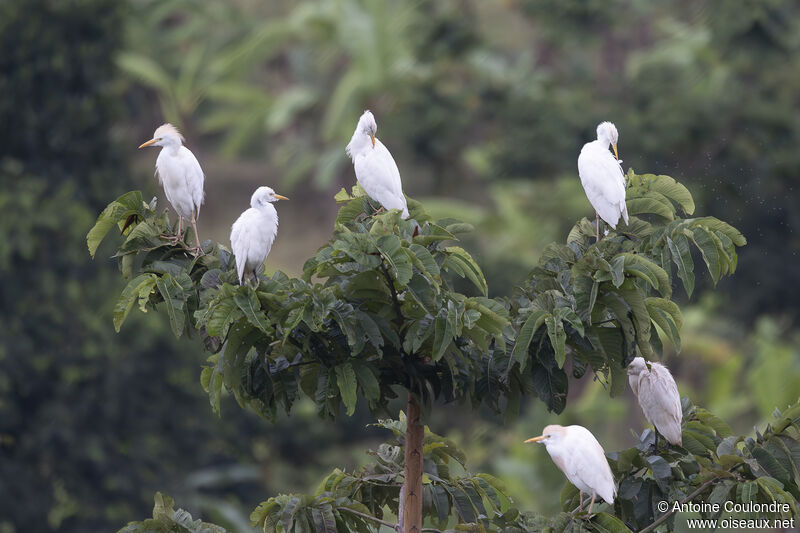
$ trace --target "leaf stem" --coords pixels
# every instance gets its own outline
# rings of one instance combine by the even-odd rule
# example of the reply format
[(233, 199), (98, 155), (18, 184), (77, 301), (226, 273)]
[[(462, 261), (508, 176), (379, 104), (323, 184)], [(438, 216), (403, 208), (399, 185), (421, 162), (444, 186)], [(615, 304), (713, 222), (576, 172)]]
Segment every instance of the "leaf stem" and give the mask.
[[(681, 501), (679, 507), (690, 501), (703, 492), (706, 488), (722, 478), (721, 476), (715, 476), (705, 482), (697, 489)], [(674, 513), (675, 505), (670, 510), (664, 514), (647, 527), (639, 531), (639, 533), (647, 533), (654, 530), (659, 525), (662, 523)], [(740, 463), (729, 469), (728, 472), (733, 472), (745, 463)]]
[(353, 514), (391, 528), (396, 530), (398, 528), (398, 524), (392, 523), (378, 518), (368, 514), (346, 507), (338, 507), (337, 509), (340, 511), (346, 511)]

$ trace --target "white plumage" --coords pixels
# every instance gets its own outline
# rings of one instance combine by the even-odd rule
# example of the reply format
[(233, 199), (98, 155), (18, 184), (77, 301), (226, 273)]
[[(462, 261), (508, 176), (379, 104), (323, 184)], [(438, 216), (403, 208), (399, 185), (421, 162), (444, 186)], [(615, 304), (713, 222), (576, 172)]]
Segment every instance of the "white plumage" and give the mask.
[(542, 436), (526, 440), (526, 443), (539, 442), (544, 443), (549, 454), (554, 462), (567, 478), (581, 493), (581, 502), (584, 493), (590, 494), (592, 499), (589, 509), (590, 515), (596, 497), (599, 496), (609, 504), (613, 504), (616, 493), (616, 488), (612, 473), (603, 449), (592, 433), (584, 427), (577, 425), (565, 426), (555, 425), (549, 425), (544, 428)]
[(597, 140), (584, 144), (578, 159), (578, 168), (581, 181), (586, 194), (598, 217), (597, 237), (599, 241), (599, 217), (615, 229), (621, 216), (627, 225), (629, 219), (625, 200), (626, 194), (625, 180), (620, 161), (609, 152), (609, 144), (613, 147), (615, 155), (617, 155), (618, 131), (612, 122), (603, 122), (597, 126)]
[(682, 445), (682, 433), (681, 429), (682, 413), (680, 395), (676, 384), (669, 370), (664, 366), (655, 362), (650, 362), (650, 370), (642, 357), (636, 357), (628, 367), (629, 384), (646, 418), (671, 444)]
[(155, 131), (152, 139), (142, 144), (139, 148), (153, 145), (162, 147), (156, 161), (156, 174), (168, 200), (179, 216), (179, 222), (177, 234), (173, 241), (177, 242), (181, 237), (181, 231), (183, 219), (189, 219), (193, 227), (196, 241), (195, 250), (199, 251), (201, 242), (198, 235), (196, 223), (200, 208), (204, 200), (204, 175), (199, 163), (193, 153), (183, 145), (184, 138), (175, 127), (168, 123), (160, 126)]
[(346, 148), (346, 152), (353, 162), (357, 180), (369, 197), (377, 201), (386, 209), (401, 209), (404, 220), (409, 217), (407, 202), (402, 190), (402, 184), (399, 170), (391, 154), (382, 142), (375, 137), (377, 125), (373, 114), (368, 110), (362, 114), (352, 137)]
[(245, 275), (250, 273), (255, 279), (258, 271), (263, 264), (269, 254), (277, 234), (278, 226), (278, 214), (272, 203), (278, 200), (289, 200), (285, 197), (277, 194), (270, 187), (262, 186), (255, 191), (251, 198), (251, 207), (242, 213), (232, 226), (230, 239), (233, 253), (236, 259), (237, 271), (240, 283), (244, 283)]

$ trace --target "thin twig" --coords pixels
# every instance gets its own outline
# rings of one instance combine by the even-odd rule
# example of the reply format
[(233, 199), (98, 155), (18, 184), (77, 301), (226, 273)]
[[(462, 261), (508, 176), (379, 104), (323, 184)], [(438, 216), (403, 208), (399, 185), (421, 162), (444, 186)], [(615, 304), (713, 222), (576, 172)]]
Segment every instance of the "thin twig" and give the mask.
[[(681, 501), (678, 507), (690, 501), (704, 491), (709, 486), (721, 478), (719, 477), (714, 477), (704, 483), (692, 493)], [(639, 531), (639, 533), (646, 533), (654, 530), (656, 527), (662, 523), (674, 513), (675, 506), (673, 505), (671, 509), (660, 517), (647, 527)]]
[(398, 525), (378, 518), (368, 514), (346, 507), (338, 507), (337, 509), (340, 511), (346, 511), (372, 521), (391, 528), (396, 529)]
[(395, 308), (398, 323), (402, 324), (404, 320), (398, 296), (393, 281), (386, 265), (382, 261), (381, 265), (381, 269), (383, 273), (389, 287)]

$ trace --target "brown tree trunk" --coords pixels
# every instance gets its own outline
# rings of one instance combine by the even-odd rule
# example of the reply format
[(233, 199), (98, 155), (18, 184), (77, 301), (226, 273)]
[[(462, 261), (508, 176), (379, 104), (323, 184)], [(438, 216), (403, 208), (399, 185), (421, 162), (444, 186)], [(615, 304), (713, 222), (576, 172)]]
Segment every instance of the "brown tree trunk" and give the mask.
[(409, 392), (407, 411), (407, 424), (405, 448), (404, 492), (403, 511), (403, 533), (422, 533), (422, 488), (424, 428), (420, 423), (420, 409), (413, 395)]

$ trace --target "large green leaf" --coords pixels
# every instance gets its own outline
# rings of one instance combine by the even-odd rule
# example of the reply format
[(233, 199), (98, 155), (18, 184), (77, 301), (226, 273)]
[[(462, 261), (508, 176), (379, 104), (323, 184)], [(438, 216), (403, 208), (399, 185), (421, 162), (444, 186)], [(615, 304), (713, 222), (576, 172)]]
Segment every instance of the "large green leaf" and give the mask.
[(455, 272), (457, 274), (470, 280), (481, 292), (483, 296), (488, 296), (488, 287), (484, 276), (480, 268), (468, 252), (462, 248), (457, 246), (452, 246), (445, 248), (447, 256), (442, 265), (443, 269)]
[(143, 202), (141, 192), (139, 191), (131, 191), (121, 196), (109, 204), (98, 217), (96, 222), (87, 235), (87, 246), (91, 257), (94, 257), (98, 247), (109, 231), (116, 225), (122, 225), (128, 218), (134, 216), (143, 217), (148, 206)]
[(347, 415), (351, 416), (355, 411), (357, 399), (357, 383), (355, 371), (350, 363), (345, 363), (335, 367), (337, 382), (342, 400), (346, 408)]
[(155, 288), (156, 284), (157, 276), (153, 274), (141, 274), (129, 282), (123, 290), (113, 310), (113, 320), (115, 329), (118, 333), (121, 327), (133, 306), (138, 299), (142, 311), (146, 310), (144, 307), (149, 300), (151, 294)]

